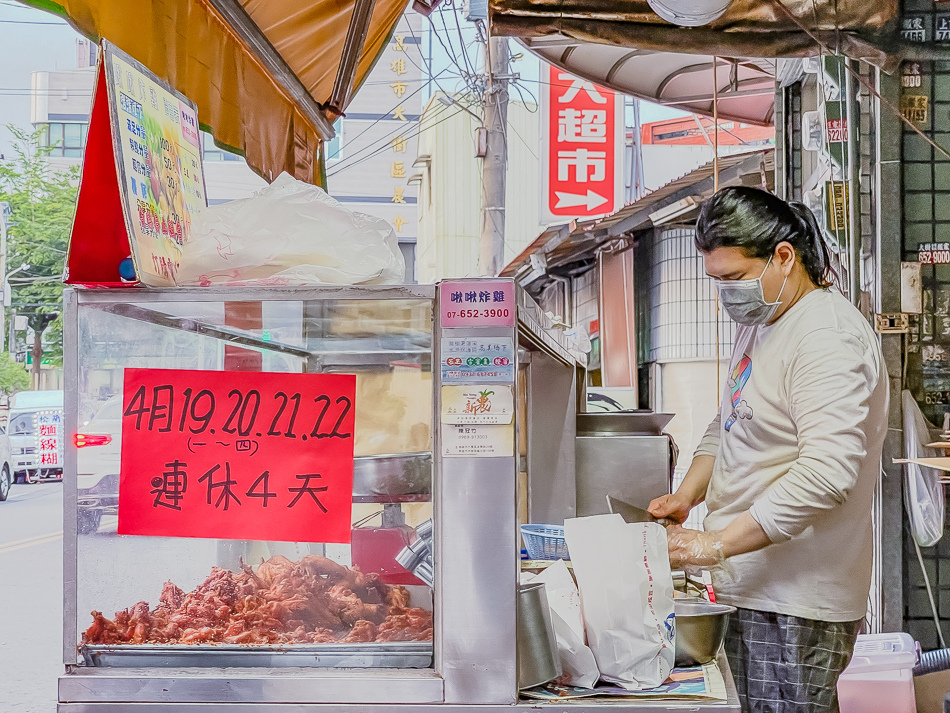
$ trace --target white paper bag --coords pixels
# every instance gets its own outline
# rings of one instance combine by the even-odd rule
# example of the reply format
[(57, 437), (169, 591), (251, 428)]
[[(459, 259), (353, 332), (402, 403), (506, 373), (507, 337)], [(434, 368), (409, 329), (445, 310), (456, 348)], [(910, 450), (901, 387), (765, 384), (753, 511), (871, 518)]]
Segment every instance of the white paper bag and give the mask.
[(554, 627), (562, 670), (562, 680), (568, 685), (592, 688), (601, 677), (592, 651), (585, 643), (585, 636), (578, 590), (564, 560), (559, 560), (539, 574), (533, 581), (545, 583)]
[(626, 524), (619, 514), (565, 520), (565, 534), (580, 592), (582, 612), (588, 642), (604, 680), (630, 690), (639, 690), (660, 685), (669, 677), (675, 658), (673, 589), (665, 529), (656, 523)]

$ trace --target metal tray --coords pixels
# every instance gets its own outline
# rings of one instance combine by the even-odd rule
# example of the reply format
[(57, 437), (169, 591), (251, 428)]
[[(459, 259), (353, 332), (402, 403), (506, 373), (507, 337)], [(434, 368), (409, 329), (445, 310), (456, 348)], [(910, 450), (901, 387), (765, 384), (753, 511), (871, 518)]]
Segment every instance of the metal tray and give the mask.
[(389, 643), (349, 644), (298, 644), (279, 646), (245, 646), (229, 644), (193, 644), (85, 645), (78, 647), (86, 665), (94, 667), (146, 668), (194, 668), (259, 667), (272, 668), (295, 667), (390, 668), (430, 668), (433, 663), (433, 646), (431, 642), (393, 642)]

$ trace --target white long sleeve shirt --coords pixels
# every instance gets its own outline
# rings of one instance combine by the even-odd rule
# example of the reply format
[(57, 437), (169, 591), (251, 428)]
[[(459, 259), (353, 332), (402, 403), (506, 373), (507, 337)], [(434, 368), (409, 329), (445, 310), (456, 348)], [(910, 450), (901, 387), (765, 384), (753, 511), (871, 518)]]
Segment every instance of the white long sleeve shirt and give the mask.
[(871, 499), (880, 473), (880, 461), (887, 425), (888, 379), (876, 334), (861, 314), (838, 292), (823, 289), (810, 292), (770, 326), (739, 327), (721, 409), (696, 451), (716, 458), (706, 498), (709, 513), (704, 522), (705, 530), (720, 530), (748, 510), (775, 544), (761, 550), (728, 559), (731, 566), (713, 574), (718, 600), (734, 606), (826, 621), (851, 621), (865, 617), (872, 567)]

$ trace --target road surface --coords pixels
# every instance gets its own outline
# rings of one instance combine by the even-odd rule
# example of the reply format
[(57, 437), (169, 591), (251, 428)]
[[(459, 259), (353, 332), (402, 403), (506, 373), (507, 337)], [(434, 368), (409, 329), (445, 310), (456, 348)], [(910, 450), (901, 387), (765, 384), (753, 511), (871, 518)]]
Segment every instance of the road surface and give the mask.
[(55, 713), (57, 700), (56, 681), (62, 670), (62, 486), (58, 481), (33, 485), (14, 485), (7, 501), (0, 504), (0, 599), (3, 603), (3, 614), (0, 623), (0, 708), (5, 713)]

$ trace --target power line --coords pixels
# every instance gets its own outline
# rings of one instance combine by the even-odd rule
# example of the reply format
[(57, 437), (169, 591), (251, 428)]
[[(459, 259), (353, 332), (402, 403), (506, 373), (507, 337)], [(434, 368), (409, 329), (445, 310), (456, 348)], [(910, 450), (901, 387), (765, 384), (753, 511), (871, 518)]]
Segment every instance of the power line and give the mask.
[[(392, 142), (389, 138), (398, 133), (405, 127), (401, 126), (377, 140), (365, 146), (354, 154), (341, 160), (332, 173), (328, 174), (328, 178), (333, 175), (357, 165), (363, 161), (376, 155), (381, 151), (388, 147)], [(429, 117), (430, 119), (440, 117), (446, 110), (453, 105), (449, 104), (439, 108), (436, 112)], [(354, 158), (375, 146), (379, 147), (370, 154), (362, 157), (358, 161)], [(458, 105), (464, 112), (471, 113), (468, 107), (457, 100), (454, 103)], [(409, 139), (418, 136), (421, 131), (402, 138)], [(432, 126), (442, 122), (440, 121)]]
[[(389, 147), (392, 143), (392, 137), (407, 128), (407, 125), (400, 125), (397, 129), (370, 143), (354, 153), (340, 160), (332, 173), (328, 173), (328, 178), (354, 166), (357, 165), (367, 158), (377, 155), (379, 151)], [(446, 111), (449, 107), (443, 106), (437, 110), (437, 117)], [(409, 139), (419, 134), (414, 134), (402, 138)], [(370, 155), (362, 156), (367, 151), (371, 151)]]
[[(364, 128), (361, 132), (351, 139), (347, 139), (347, 144), (357, 140), (379, 123), (385, 120), (389, 120), (390, 115), (400, 106), (406, 101), (422, 91), (425, 85), (424, 84), (411, 93), (403, 97), (400, 97), (398, 103), (389, 110), (386, 114), (375, 120)], [(448, 71), (447, 69), (442, 71)], [(441, 76), (442, 72), (439, 73)]]
[[(423, 132), (432, 128), (464, 112), (460, 107), (458, 110), (434, 123), (423, 126), (414, 134), (404, 137), (407, 139), (415, 138)], [(387, 148), (386, 146), (382, 146), (371, 154), (367, 155), (347, 166), (340, 168), (332, 174), (328, 174), (328, 178), (344, 170), (354, 167), (367, 160), (374, 157)]]

